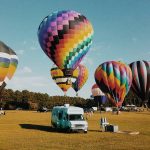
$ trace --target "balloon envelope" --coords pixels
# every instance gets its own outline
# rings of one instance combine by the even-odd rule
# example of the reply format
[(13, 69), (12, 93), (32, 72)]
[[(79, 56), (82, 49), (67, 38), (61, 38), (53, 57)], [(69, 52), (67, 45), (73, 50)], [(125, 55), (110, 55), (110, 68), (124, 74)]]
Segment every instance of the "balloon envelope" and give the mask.
[(104, 96), (105, 95), (100, 89), (97, 84), (94, 84), (92, 87), (91, 91), (93, 96), (95, 97), (96, 96)]
[(95, 72), (95, 80), (100, 89), (107, 95), (109, 100), (116, 106), (121, 106), (124, 99), (130, 88), (132, 81), (132, 74), (131, 70), (129, 66), (121, 62), (111, 61), (107, 61), (109, 62), (105, 62), (98, 67)]
[(72, 77), (66, 77), (62, 71), (57, 67), (53, 67), (50, 72), (51, 72), (51, 76), (52, 78), (55, 82), (62, 90), (64, 93), (68, 91), (67, 90), (71, 87), (73, 82), (75, 82), (78, 75), (78, 71), (76, 68), (73, 72), (73, 73)]
[(79, 72), (79, 74), (76, 81), (72, 84), (72, 88), (77, 92), (83, 87), (86, 82), (88, 78), (88, 69), (83, 65), (79, 64), (79, 66), (77, 68)]
[(2, 85), (7, 74), (9, 69), (10, 61), (10, 54), (9, 47), (2, 42), (0, 40), (0, 87)]
[(4, 43), (1, 40), (0, 43), (0, 94), (1, 92), (6, 85), (8, 81), (9, 80), (11, 79), (16, 69), (18, 62), (18, 57), (17, 57), (15, 52), (9, 47)]
[(74, 70), (88, 51), (92, 43), (93, 31), (92, 25), (91, 24), (86, 17), (77, 12), (70, 10), (64, 10), (60, 11), (56, 11), (44, 18), (39, 27), (38, 32), (38, 37), (40, 45), (43, 50), (50, 59), (62, 70), (72, 69)]
[(146, 100), (150, 99), (150, 72), (150, 61), (137, 61), (132, 63), (131, 62), (130, 67), (132, 71), (133, 79), (131, 88), (134, 93), (139, 97), (140, 97), (142, 101), (148, 101)]

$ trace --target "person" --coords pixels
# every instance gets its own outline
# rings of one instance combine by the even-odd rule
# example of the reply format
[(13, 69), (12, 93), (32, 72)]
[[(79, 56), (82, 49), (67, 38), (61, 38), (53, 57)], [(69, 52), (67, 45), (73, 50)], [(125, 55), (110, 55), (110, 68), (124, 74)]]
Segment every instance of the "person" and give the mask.
[(105, 126), (109, 124), (107, 121), (106, 117), (101, 117), (100, 121), (100, 125), (102, 129), (102, 131), (105, 131)]

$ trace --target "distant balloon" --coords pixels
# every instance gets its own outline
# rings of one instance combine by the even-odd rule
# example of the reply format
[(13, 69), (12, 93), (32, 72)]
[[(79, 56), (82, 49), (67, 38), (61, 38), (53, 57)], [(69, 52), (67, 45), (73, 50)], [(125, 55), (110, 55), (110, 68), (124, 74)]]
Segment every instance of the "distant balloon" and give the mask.
[(150, 73), (150, 61), (137, 61), (132, 63), (131, 62), (130, 67), (132, 71), (133, 79), (131, 88), (134, 93), (139, 97), (140, 97), (143, 102), (146, 101), (150, 100)]
[(91, 91), (95, 101), (96, 101), (100, 104), (98, 105), (105, 104), (107, 100), (107, 97), (105, 95), (100, 89), (97, 84), (94, 84), (92, 87)]
[(73, 82), (75, 82), (79, 73), (77, 69), (76, 68), (73, 72), (73, 75), (70, 77), (65, 76), (63, 72), (57, 67), (52, 67), (51, 71), (49, 72), (51, 72), (51, 76), (52, 78), (55, 82), (61, 89), (64, 93), (65, 95), (67, 91), (70, 87), (71, 87)]
[(95, 72), (95, 80), (100, 89), (107, 95), (109, 100), (115, 105), (113, 106), (117, 106), (117, 107), (121, 106), (124, 99), (130, 88), (132, 81), (132, 74), (131, 70), (129, 66), (121, 62), (111, 61), (107, 61), (109, 62), (105, 62), (98, 67)]
[(58, 11), (54, 12), (43, 19), (43, 20), (39, 26), (38, 31), (38, 37), (40, 45), (43, 50), (48, 57), (67, 75), (72, 75), (71, 72), (77, 67), (84, 56), (85, 56), (89, 49), (92, 43), (93, 31), (92, 25), (91, 24), (86, 17), (77, 12), (70, 10), (61, 10), (63, 11)]
[(11, 79), (16, 69), (18, 62), (18, 57), (17, 57), (15, 52), (9, 47), (1, 41), (0, 42), (0, 93), (6, 85), (8, 81), (9, 80)]
[(104, 96), (105, 95), (100, 89), (97, 84), (94, 84), (92, 87), (91, 91), (93, 96)]
[(72, 84), (72, 88), (77, 92), (83, 87), (86, 82), (88, 78), (88, 69), (83, 65), (79, 64), (79, 66), (77, 68), (79, 72), (79, 74), (76, 81)]

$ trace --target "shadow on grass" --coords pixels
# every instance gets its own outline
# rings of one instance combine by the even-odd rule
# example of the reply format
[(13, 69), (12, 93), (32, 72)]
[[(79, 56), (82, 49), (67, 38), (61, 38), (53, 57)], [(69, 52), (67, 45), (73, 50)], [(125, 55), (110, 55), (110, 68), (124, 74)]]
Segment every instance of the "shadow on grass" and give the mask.
[(27, 129), (38, 130), (48, 132), (57, 132), (55, 129), (50, 126), (39, 125), (33, 124), (20, 124), (21, 128)]
[(100, 130), (87, 130), (90, 132), (103, 132)]

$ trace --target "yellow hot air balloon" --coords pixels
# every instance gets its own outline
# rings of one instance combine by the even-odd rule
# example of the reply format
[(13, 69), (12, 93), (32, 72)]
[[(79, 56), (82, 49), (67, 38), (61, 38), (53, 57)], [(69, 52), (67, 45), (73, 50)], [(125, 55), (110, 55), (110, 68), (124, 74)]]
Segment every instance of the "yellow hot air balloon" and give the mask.
[(3, 89), (6, 85), (8, 80), (10, 80), (12, 77), (16, 69), (18, 62), (18, 57), (17, 57), (15, 52), (9, 47), (1, 41), (0, 42), (0, 93), (1, 93)]
[(61, 88), (64, 93), (65, 96), (67, 91), (67, 90), (73, 85), (71, 84), (75, 82), (77, 78), (79, 73), (78, 69), (76, 69), (73, 71), (73, 75), (71, 77), (65, 76), (63, 72), (57, 67), (55, 66), (56, 67), (52, 67), (50, 71), (52, 79), (54, 80), (57, 85)]

